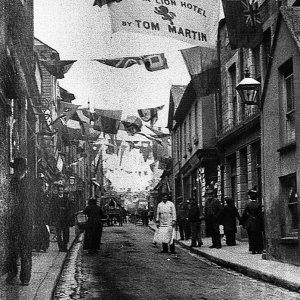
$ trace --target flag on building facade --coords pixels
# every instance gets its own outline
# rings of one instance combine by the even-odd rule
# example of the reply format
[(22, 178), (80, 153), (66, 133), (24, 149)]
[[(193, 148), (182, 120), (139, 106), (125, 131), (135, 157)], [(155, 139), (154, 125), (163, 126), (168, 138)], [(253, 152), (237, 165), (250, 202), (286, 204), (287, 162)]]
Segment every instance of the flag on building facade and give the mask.
[(262, 41), (263, 37), (263, 33), (262, 24), (259, 13), (258, 4), (257, 0), (222, 0), (228, 34), (228, 38), (232, 49), (241, 48), (253, 48), (257, 46)]
[(125, 57), (110, 59), (97, 59), (98, 62), (117, 68), (127, 68), (137, 64), (138, 65), (145, 65), (145, 68), (149, 71), (156, 71), (164, 69), (167, 69), (168, 67), (167, 61), (163, 53), (159, 53), (161, 54), (156, 54), (146, 55), (134, 57)]
[(191, 48), (180, 50), (192, 80), (192, 84), (198, 96), (206, 96), (212, 93), (216, 92), (219, 87), (220, 82), (219, 69), (219, 65), (217, 53), (217, 49), (202, 47), (193, 47)]
[(126, 31), (157, 35), (181, 40), (188, 43), (200, 45), (208, 47), (215, 46), (217, 38), (218, 23), (220, 19), (221, 7), (221, 2), (218, 0), (211, 0), (167, 1), (167, 4), (162, 1), (121, 0), (123, 1), (109, 3), (108, 6), (110, 14), (113, 33), (120, 31)]
[(162, 110), (164, 106), (164, 105), (161, 106), (153, 108), (139, 109), (138, 108), (138, 113), (141, 118), (144, 122), (149, 122), (149, 120), (152, 127), (156, 122), (158, 118), (158, 111)]
[(95, 118), (94, 123), (94, 129), (108, 134), (117, 134), (121, 120), (122, 112), (122, 110), (105, 110), (95, 109), (94, 114)]

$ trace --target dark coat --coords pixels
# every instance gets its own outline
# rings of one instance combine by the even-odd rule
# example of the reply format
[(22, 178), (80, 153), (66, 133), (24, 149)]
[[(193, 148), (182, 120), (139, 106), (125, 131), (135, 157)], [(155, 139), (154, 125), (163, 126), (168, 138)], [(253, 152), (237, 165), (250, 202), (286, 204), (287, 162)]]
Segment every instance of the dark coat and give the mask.
[(177, 220), (179, 221), (186, 220), (188, 217), (188, 208), (186, 204), (181, 203), (181, 205), (180, 203), (177, 209)]
[(96, 204), (89, 204), (83, 211), (83, 213), (87, 215), (88, 219), (86, 228), (85, 232), (85, 236), (83, 246), (84, 250), (99, 250), (101, 240), (102, 230), (102, 223), (101, 219), (104, 219), (105, 216), (101, 208)]
[(9, 219), (9, 236), (13, 236), (18, 242), (26, 243), (30, 244), (32, 239), (33, 219), (33, 201), (29, 201), (28, 192), (29, 183), (26, 176), (22, 179), (18, 179), (13, 177), (10, 183), (10, 195), (12, 203), (11, 215)]
[(263, 231), (263, 217), (262, 208), (260, 204), (255, 201), (250, 201), (245, 208), (241, 219), (241, 223), (245, 228), (248, 231), (253, 231), (251, 232), (259, 231)]
[(63, 228), (72, 226), (72, 222), (74, 218), (74, 209), (73, 204), (67, 195), (62, 195), (64, 196), (60, 198), (57, 194), (52, 197), (51, 204), (51, 215), (52, 225)]
[(199, 208), (197, 204), (195, 204), (191, 206), (188, 213), (188, 221), (192, 223), (196, 222), (200, 222), (200, 215)]
[(240, 220), (240, 216), (237, 209), (234, 205), (233, 203), (231, 204), (229, 204), (223, 208), (223, 209), (220, 216), (220, 221), (221, 223), (224, 227), (224, 232), (226, 235), (226, 232), (232, 233), (232, 232), (236, 233), (236, 228), (237, 224), (236, 223), (236, 219)]
[(206, 235), (209, 236), (214, 236), (215, 232), (219, 232), (220, 216), (222, 209), (222, 208), (221, 204), (219, 200), (215, 198), (209, 197), (206, 201), (205, 203), (205, 207), (204, 211), (205, 215), (206, 231)]

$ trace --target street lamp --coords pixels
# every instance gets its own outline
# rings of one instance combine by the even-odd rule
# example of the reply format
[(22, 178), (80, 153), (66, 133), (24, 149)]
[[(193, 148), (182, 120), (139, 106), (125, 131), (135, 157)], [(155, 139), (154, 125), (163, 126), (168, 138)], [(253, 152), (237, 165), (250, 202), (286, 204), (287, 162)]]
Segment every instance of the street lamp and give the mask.
[(245, 72), (245, 76), (240, 83), (236, 86), (236, 90), (237, 90), (241, 98), (241, 100), (244, 104), (251, 105), (259, 105), (258, 93), (260, 88), (260, 82), (250, 77), (249, 69), (248, 71), (246, 68)]

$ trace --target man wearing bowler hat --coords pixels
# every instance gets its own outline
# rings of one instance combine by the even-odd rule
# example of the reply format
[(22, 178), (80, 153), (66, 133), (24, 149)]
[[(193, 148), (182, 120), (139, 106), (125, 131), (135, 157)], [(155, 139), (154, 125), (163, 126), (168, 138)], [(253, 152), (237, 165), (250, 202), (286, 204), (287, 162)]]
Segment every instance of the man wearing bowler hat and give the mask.
[(10, 195), (12, 203), (12, 208), (8, 224), (9, 232), (9, 241), (8, 264), (8, 274), (6, 280), (6, 284), (13, 284), (14, 280), (18, 273), (18, 267), (17, 262), (20, 257), (21, 267), (19, 277), (23, 286), (29, 285), (31, 276), (32, 260), (32, 232), (33, 224), (32, 207), (31, 207), (28, 195), (28, 182), (26, 174), (27, 168), (26, 158), (18, 157), (9, 165), (14, 169), (13, 177), (10, 183)]

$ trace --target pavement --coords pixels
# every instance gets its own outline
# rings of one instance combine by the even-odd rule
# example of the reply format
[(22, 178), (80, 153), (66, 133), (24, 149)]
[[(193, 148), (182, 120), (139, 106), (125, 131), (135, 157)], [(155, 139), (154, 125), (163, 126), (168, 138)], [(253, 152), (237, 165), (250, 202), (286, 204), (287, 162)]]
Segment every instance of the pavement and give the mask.
[[(248, 250), (248, 243), (237, 241), (237, 245), (230, 247), (225, 245), (223, 240), (221, 249), (210, 249), (211, 239), (204, 237), (202, 247), (190, 248), (191, 240), (184, 241), (176, 240), (176, 243), (189, 250), (193, 253), (204, 257), (209, 260), (223, 267), (231, 269), (250, 277), (265, 281), (300, 293), (300, 267), (284, 263), (263, 259), (264, 255), (253, 255)], [(53, 293), (67, 257), (68, 253), (59, 252), (56, 241), (51, 241), (47, 252), (33, 252), (33, 262), (31, 282), (29, 286), (23, 286), (18, 282), (12, 286), (5, 283), (6, 274), (0, 277), (0, 300), (52, 300)], [(77, 239), (78, 235), (74, 227), (71, 228), (70, 241), (68, 248), (70, 249)], [(156, 226), (150, 221), (149, 228), (154, 231)]]
[[(51, 234), (50, 240), (50, 245), (46, 252), (32, 252), (32, 274), (29, 286), (22, 286), (18, 278), (16, 278), (15, 284), (11, 285), (5, 284), (6, 274), (0, 277), (0, 299), (3, 300), (51, 300), (55, 288), (64, 264), (64, 262), (69, 252), (59, 252), (58, 249), (57, 242), (53, 239), (54, 235)], [(75, 231), (75, 227), (72, 227), (70, 231), (70, 241), (67, 248), (70, 249), (78, 236)]]
[[(211, 238), (204, 237), (202, 239), (203, 245), (200, 247), (196, 247), (190, 248), (191, 240), (184, 241), (176, 240), (175, 242), (184, 248), (190, 250), (191, 252), (204, 257), (220, 266), (231, 269), (250, 277), (271, 283), (293, 291), (300, 293), (300, 267), (289, 264), (265, 259), (265, 254), (257, 254), (253, 255), (249, 250), (248, 242), (237, 241), (237, 246), (227, 246), (224, 240), (222, 240), (222, 249), (210, 249), (211, 244)], [(150, 221), (149, 228), (154, 231), (156, 226)], [(179, 231), (176, 236), (179, 237)]]

